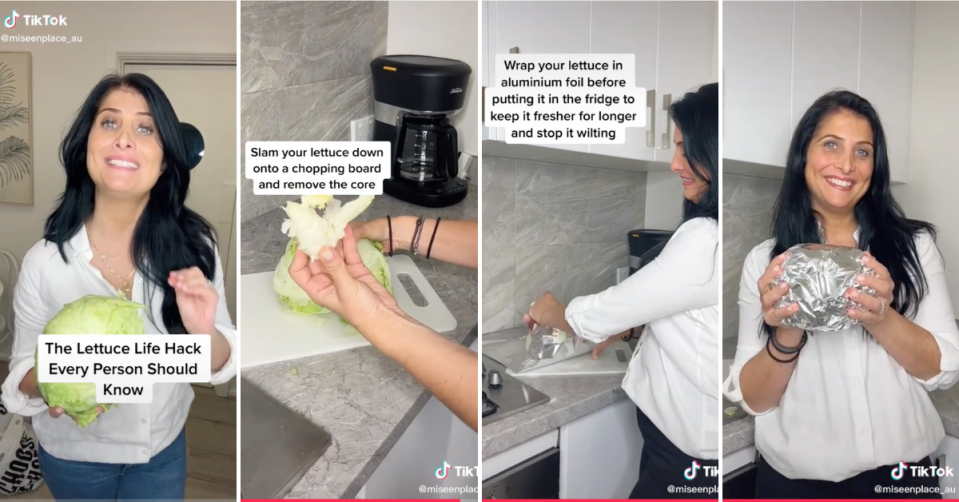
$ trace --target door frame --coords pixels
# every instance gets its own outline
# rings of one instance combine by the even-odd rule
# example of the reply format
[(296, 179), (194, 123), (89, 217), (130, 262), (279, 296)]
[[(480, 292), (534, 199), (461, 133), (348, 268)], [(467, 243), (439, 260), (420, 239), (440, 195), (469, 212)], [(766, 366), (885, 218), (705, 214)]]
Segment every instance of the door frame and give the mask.
[(236, 54), (212, 54), (164, 53), (122, 52), (117, 52), (116, 57), (116, 69), (122, 76), (125, 65), (130, 64), (187, 66), (193, 65), (200, 66), (238, 66)]
[[(192, 53), (163, 53), (141, 52), (116, 52), (114, 70), (122, 76), (125, 72), (126, 65), (181, 66), (217, 66), (238, 67), (236, 54)], [(192, 384), (204, 387), (213, 387), (217, 395), (224, 398), (236, 395), (236, 376), (230, 382), (214, 386), (208, 383), (196, 383)], [(239, 194), (235, 183), (234, 215), (231, 230), (234, 234), (237, 228), (238, 216), (237, 211)], [(237, 250), (230, 247), (230, 263), (237, 259)], [(240, 245), (232, 235), (229, 244)], [(237, 311), (239, 311), (239, 302), (237, 302)]]

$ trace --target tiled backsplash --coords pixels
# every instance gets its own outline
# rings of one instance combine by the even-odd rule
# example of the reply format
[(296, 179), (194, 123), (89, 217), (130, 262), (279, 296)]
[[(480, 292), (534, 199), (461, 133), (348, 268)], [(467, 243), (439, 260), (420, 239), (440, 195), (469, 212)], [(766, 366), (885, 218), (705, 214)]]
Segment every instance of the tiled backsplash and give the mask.
[[(249, 141), (350, 141), (350, 121), (372, 113), (371, 60), (386, 53), (389, 2), (380, 1), (296, 2), (253, 1), (244, 3), (241, 12), (241, 102), (242, 145)], [(241, 221), (247, 221), (282, 205), (295, 196), (253, 196), (252, 181), (242, 177)]]
[(645, 217), (646, 173), (614, 171), (518, 160), (484, 155), (482, 160), (483, 234), (483, 281), (482, 330), (487, 333), (521, 325), (521, 315), (542, 292), (550, 291), (564, 304), (579, 295), (597, 293), (615, 284), (616, 268), (628, 266), (627, 232), (644, 226)]
[(739, 316), (738, 297), (742, 268), (746, 255), (756, 246), (770, 237), (771, 212), (781, 186), (782, 181), (729, 175), (723, 175), (723, 256), (723, 338), (736, 338), (738, 334)]

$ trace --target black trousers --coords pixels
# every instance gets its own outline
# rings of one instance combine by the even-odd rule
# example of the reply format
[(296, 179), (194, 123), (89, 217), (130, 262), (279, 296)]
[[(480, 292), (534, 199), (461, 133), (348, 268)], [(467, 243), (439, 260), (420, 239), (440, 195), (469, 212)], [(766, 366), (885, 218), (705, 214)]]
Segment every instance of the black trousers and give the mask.
[[(697, 459), (686, 454), (673, 445), (639, 408), (637, 408), (637, 422), (644, 441), (639, 472), (639, 478), (629, 497), (631, 499), (663, 499), (667, 498), (688, 499), (697, 498), (718, 499), (718, 461)], [(685, 475), (688, 469), (692, 474), (694, 461), (701, 467), (694, 472), (693, 479), (687, 479)], [(711, 475), (707, 477), (706, 466), (712, 466)]]
[[(927, 477), (912, 476), (910, 469), (906, 469), (902, 478), (898, 480), (892, 479), (892, 469), (897, 468), (899, 464), (886, 466), (863, 472), (851, 478), (838, 482), (802, 479), (789, 479), (775, 470), (761, 457), (757, 466), (756, 483), (756, 499), (886, 499), (929, 498), (938, 499), (942, 498), (938, 492), (939, 478), (933, 476)], [(932, 460), (925, 456), (922, 460), (905, 464), (909, 466), (921, 466), (928, 467), (933, 465)], [(882, 487), (911, 488), (915, 491), (922, 491), (927, 493), (914, 493), (892, 492), (888, 488), (883, 491)]]

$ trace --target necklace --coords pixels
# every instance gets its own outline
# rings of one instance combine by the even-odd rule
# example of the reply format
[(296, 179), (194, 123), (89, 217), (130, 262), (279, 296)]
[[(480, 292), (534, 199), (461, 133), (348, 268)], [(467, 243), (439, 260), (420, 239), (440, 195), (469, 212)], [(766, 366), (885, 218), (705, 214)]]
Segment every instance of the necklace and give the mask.
[(110, 266), (106, 260), (106, 256), (100, 252), (93, 240), (88, 236), (91, 244), (103, 263), (111, 273), (112, 273), (120, 280), (124, 281), (121, 290), (124, 294), (129, 295), (133, 287), (129, 284), (131, 279), (136, 271), (135, 267), (130, 273), (128, 277), (125, 279), (114, 271)]

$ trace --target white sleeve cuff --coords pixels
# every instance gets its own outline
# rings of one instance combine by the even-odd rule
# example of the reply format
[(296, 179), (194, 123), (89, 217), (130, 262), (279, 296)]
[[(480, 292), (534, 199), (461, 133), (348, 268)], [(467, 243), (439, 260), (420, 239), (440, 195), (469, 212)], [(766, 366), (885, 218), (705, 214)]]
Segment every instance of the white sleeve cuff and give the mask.
[(597, 301), (596, 294), (574, 298), (568, 305), (565, 311), (565, 319), (573, 330), (575, 335), (590, 342), (598, 344), (609, 338), (609, 336), (600, 336), (594, 333), (588, 332), (583, 325), (582, 320), (582, 314), (595, 307)]
[(211, 374), (210, 385), (220, 385), (228, 382), (237, 374), (236, 362), (235, 364), (237, 354), (236, 347), (237, 346), (236, 331), (233, 327), (221, 325), (216, 325), (217, 330), (222, 334), (227, 341), (230, 347), (230, 356), (220, 371)]
[(32, 358), (27, 358), (17, 362), (11, 361), (10, 366), (10, 373), (2, 385), (2, 402), (8, 413), (16, 414), (27, 417), (37, 415), (47, 410), (48, 406), (42, 398), (30, 398), (19, 389), (20, 384), (25, 376), (34, 366), (34, 362)]
[(742, 367), (731, 367), (729, 376), (723, 384), (723, 393), (726, 398), (740, 406), (748, 414), (754, 416), (761, 416), (769, 413), (773, 410), (777, 408), (777, 406), (772, 407), (764, 412), (759, 413), (751, 409), (744, 400), (741, 389), (740, 378)]
[(929, 391), (940, 389), (947, 389), (956, 383), (959, 378), (959, 348), (953, 343), (933, 333), (933, 336), (939, 346), (941, 355), (940, 364), (940, 372), (936, 375), (927, 380), (915, 379), (920, 383)]

